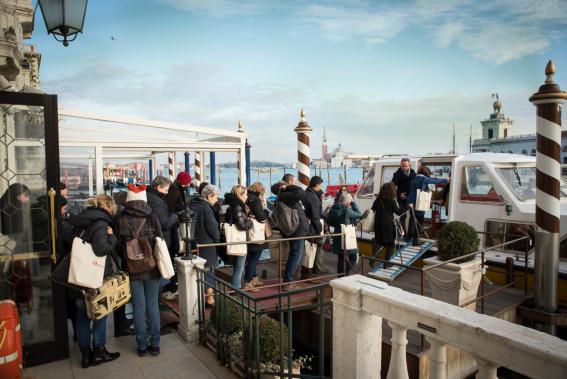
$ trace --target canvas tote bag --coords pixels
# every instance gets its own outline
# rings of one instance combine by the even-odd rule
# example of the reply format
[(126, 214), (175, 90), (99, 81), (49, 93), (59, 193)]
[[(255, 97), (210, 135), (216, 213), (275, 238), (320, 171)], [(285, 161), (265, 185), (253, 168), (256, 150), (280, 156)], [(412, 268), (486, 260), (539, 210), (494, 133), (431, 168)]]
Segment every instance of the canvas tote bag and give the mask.
[(157, 264), (159, 270), (162, 278), (169, 279), (175, 275), (175, 272), (167, 246), (164, 240), (160, 237), (156, 237), (155, 252), (155, 257)]
[(373, 232), (374, 230), (375, 216), (375, 211), (372, 210), (368, 210), (365, 217), (362, 221), (362, 223), (361, 228), (363, 232)]
[(318, 246), (316, 244), (309, 242), (311, 241), (306, 240), (305, 242), (305, 246), (304, 253), (302, 259), (302, 266), (306, 267), (307, 268), (313, 268), (317, 250)]
[(348, 250), (358, 249), (355, 227), (353, 225), (349, 225), (341, 224), (341, 233), (344, 233), (345, 235), (342, 239), (342, 248)]
[[(248, 241), (265, 241), (266, 237), (266, 223), (268, 222), (258, 222), (257, 220), (253, 219), (252, 218), (253, 228), (248, 231)], [(260, 242), (257, 244), (261, 244), (264, 242)]]
[[(226, 240), (227, 243), (240, 242), (247, 242), (247, 234), (245, 231), (241, 231), (237, 229), (236, 225), (232, 225), (224, 222), (224, 228)], [(233, 245), (227, 245), (227, 255), (238, 256), (243, 256), (247, 255), (247, 248), (246, 244), (237, 244)]]
[(68, 279), (68, 283), (88, 288), (95, 289), (99, 288), (103, 283), (106, 260), (106, 256), (100, 257), (96, 256), (92, 248), (91, 244), (83, 240), (82, 235), (74, 238), (72, 246)]

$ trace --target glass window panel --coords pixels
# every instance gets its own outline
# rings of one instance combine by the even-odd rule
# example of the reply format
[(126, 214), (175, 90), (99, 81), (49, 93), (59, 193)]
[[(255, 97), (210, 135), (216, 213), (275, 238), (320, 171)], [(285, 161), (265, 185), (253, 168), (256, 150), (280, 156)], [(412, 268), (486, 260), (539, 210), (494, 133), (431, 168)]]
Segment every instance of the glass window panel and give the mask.
[(461, 184), (460, 200), (465, 201), (483, 202), (492, 203), (503, 203), (504, 199), (497, 191), (493, 181), (486, 173), (482, 167), (478, 166), (468, 166), (463, 168)]

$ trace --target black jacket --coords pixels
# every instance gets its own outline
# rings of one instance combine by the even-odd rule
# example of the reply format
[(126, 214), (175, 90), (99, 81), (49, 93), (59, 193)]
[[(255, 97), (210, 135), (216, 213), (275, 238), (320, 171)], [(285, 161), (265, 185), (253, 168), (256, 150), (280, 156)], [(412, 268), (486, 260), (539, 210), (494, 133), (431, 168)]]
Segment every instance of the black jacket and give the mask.
[(147, 203), (159, 221), (161, 228), (163, 233), (164, 239), (168, 247), (171, 247), (171, 234), (170, 230), (176, 226), (177, 222), (177, 217), (175, 214), (168, 212), (165, 196), (154, 188), (147, 188)]
[(113, 274), (111, 257), (107, 257), (113, 253), (117, 242), (116, 234), (110, 235), (107, 233), (108, 227), (112, 225), (112, 218), (110, 214), (101, 208), (96, 208), (92, 207), (84, 210), (80, 215), (70, 215), (69, 222), (74, 228), (74, 235), (79, 236), (85, 241), (91, 244), (95, 255), (99, 257), (107, 256), (104, 274), (106, 276)]
[(239, 199), (235, 197), (232, 194), (228, 193), (225, 196), (225, 201), (229, 206), (226, 212), (225, 221), (232, 225), (236, 225), (237, 229), (243, 231), (247, 231), (252, 229), (253, 225), (252, 221), (248, 218), (246, 212), (245, 208), (245, 204)]
[(309, 225), (302, 202), (305, 195), (305, 191), (299, 187), (294, 185), (286, 186), (285, 190), (278, 190), (277, 185), (272, 186), (272, 192), (276, 191), (277, 195), (277, 201), (281, 201), (288, 206), (297, 210), (299, 216), (300, 224), (296, 231), (292, 235), (284, 237), (290, 238), (297, 237), (306, 237), (309, 233)]
[[(248, 198), (246, 203), (250, 210), (250, 214), (259, 222), (267, 222), (267, 215), (264, 210), (262, 202), (260, 198), (260, 194), (256, 192), (248, 190)], [(258, 252), (268, 248), (268, 244), (264, 243), (259, 245), (253, 244), (248, 245), (248, 250), (254, 252)]]
[(386, 199), (376, 198), (371, 210), (375, 211), (375, 219), (374, 228), (375, 238), (378, 245), (387, 246), (394, 246), (395, 240), (395, 232), (393, 220), (393, 213), (401, 214), (400, 208), (394, 199)]
[[(195, 198), (191, 204), (191, 209), (195, 214), (196, 218), (195, 235), (195, 244), (203, 244), (218, 243), (220, 240), (219, 224), (215, 215), (213, 207), (205, 200), (201, 198)], [(216, 247), (205, 247), (200, 249), (199, 254), (202, 257), (207, 260), (206, 267), (215, 266), (217, 260)]]
[(401, 194), (405, 193), (409, 196), (410, 191), (411, 187), (411, 183), (416, 176), (416, 174), (414, 170), (410, 168), (410, 172), (408, 176), (404, 175), (403, 170), (399, 168), (394, 174), (392, 180), (392, 181), (397, 187), (397, 199), (400, 205), (405, 206), (407, 202), (407, 199), (401, 199)]
[(307, 218), (310, 221), (309, 228), (310, 235), (320, 235), (322, 230), (322, 226), (320, 220), (323, 218), (322, 213), (322, 202), (319, 194), (313, 189), (313, 188), (309, 187), (305, 190), (305, 194), (302, 202), (305, 209), (305, 214)]
[(169, 213), (177, 213), (186, 209), (185, 190), (176, 180), (172, 185), (170, 185), (168, 194), (165, 197), (166, 202)]

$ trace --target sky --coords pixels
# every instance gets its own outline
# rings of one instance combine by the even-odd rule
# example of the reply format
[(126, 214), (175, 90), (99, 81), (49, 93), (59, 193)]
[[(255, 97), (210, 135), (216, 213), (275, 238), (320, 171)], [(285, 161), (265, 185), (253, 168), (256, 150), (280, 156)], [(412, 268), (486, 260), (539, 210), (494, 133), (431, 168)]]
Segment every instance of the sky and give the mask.
[(59, 106), (80, 111), (176, 122), (236, 131), (240, 119), (252, 145), (252, 160), (291, 162), (297, 157), (296, 127), (302, 107), (313, 130), (311, 137), (312, 158), (320, 158), (323, 128), (326, 127), (330, 150), (340, 142), (347, 151), (359, 154), (421, 154), (450, 151), (453, 123), (456, 129), (458, 153), (468, 152), (469, 130), (473, 126), (473, 139), (481, 136), (480, 122), (492, 112), (491, 94), (499, 93), (504, 114), (515, 121), (512, 134), (535, 133), (535, 107), (527, 100), (545, 80), (544, 69), (548, 60), (553, 59), (557, 69), (556, 81), (567, 90), (567, 0), (401, 0), (361, 1), (165, 0), (91, 0), (88, 4), (83, 33), (66, 48), (47, 34), (40, 10), (36, 12), (35, 30), (31, 41), (42, 55), (40, 77), (42, 91), (59, 95)]

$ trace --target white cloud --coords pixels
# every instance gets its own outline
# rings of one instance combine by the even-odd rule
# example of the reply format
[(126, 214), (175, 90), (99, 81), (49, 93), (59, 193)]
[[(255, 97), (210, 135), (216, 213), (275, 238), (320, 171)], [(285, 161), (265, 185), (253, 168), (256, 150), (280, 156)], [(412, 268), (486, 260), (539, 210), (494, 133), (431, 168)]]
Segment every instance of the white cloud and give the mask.
[(271, 2), (260, 0), (249, 0), (245, 1), (231, 0), (158, 0), (158, 1), (185, 11), (196, 13), (207, 14), (212, 16), (221, 18), (238, 15), (250, 16), (260, 14), (271, 8), (274, 5), (269, 3)]

